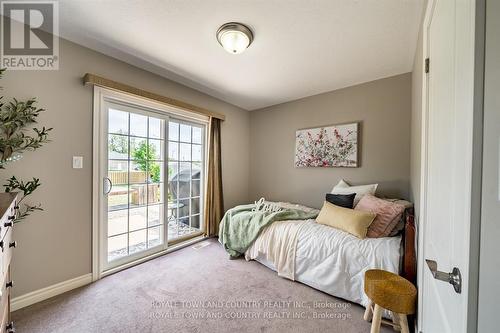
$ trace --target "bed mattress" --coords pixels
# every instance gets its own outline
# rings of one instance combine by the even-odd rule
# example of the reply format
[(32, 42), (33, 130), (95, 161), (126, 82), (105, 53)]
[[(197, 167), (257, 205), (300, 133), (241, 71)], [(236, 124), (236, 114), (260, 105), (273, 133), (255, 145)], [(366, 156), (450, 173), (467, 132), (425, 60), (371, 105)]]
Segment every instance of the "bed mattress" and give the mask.
[[(364, 292), (363, 286), (364, 272), (369, 269), (383, 269), (397, 274), (399, 270), (401, 237), (373, 238), (360, 239), (347, 233), (331, 227), (316, 223), (315, 220), (306, 220), (301, 227), (297, 235), (295, 252), (294, 275), (295, 280), (337, 297), (360, 304), (366, 307), (368, 303), (368, 299)], [(276, 271), (274, 263), (269, 259), (267, 254), (260, 251), (252, 258)]]

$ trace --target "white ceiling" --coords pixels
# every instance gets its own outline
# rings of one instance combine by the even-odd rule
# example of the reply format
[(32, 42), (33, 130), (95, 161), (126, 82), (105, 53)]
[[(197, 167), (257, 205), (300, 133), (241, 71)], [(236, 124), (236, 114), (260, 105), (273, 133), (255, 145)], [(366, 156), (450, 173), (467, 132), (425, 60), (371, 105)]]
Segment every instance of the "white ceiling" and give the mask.
[[(422, 9), (422, 0), (142, 0), (60, 0), (60, 29), (62, 37), (151, 71), (248, 110), (252, 110), (356, 84), (411, 71)], [(241, 55), (228, 54), (217, 42), (215, 34), (219, 26), (230, 21), (237, 21), (246, 24), (253, 30), (255, 37), (253, 44)]]

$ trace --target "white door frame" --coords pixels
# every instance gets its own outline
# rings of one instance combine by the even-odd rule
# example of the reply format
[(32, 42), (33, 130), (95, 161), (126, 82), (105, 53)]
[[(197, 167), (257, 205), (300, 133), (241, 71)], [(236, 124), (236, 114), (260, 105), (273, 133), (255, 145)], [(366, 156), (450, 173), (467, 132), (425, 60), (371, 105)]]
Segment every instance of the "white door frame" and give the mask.
[[(417, 271), (418, 291), (418, 313), (415, 331), (420, 332), (423, 326), (423, 291), (425, 287), (423, 283), (423, 273), (428, 268), (425, 262), (423, 238), (425, 237), (425, 225), (428, 172), (427, 174), (428, 159), (428, 77), (425, 73), (425, 59), (429, 57), (429, 34), (428, 30), (431, 20), (436, 0), (428, 0), (425, 11), (422, 29), (422, 68), (418, 68), (423, 74), (421, 90), (422, 101), (421, 108), (421, 155), (420, 168), (421, 172), (420, 181), (420, 201), (418, 231), (418, 267)], [(482, 83), (480, 79), (483, 73), (482, 59), (477, 59), (483, 52), (480, 48), (485, 47), (480, 39), (484, 33), (484, 29), (477, 30), (484, 22), (484, 16), (480, 13), (475, 13), (472, 28), (476, 30), (473, 34), (475, 49), (470, 51), (475, 55), (474, 62), (474, 79), (470, 83), (470, 89), (474, 92), (472, 100), (467, 100), (474, 109), (473, 144), (469, 147), (464, 147), (466, 155), (477, 157), (482, 148), (482, 140), (476, 140), (477, 132), (481, 132), (482, 117), (477, 118), (478, 113), (482, 114), (482, 99)], [(479, 245), (479, 221), (475, 221), (478, 215), (476, 202), (479, 198), (475, 195), (480, 192), (480, 175), (475, 174), (479, 164), (479, 170), (481, 161), (473, 161), (470, 172), (470, 179), (466, 180), (471, 182), (471, 216), (473, 220), (470, 224), (477, 222), (477, 226), (471, 226), (470, 235), (464, 235), (470, 240), (469, 247), (469, 263), (477, 261), (479, 257), (478, 251)], [(468, 300), (468, 305), (466, 321), (467, 332), (472, 332), (476, 330), (477, 315), (477, 282), (478, 272), (475, 265), (469, 265), (469, 275), (461, 277), (465, 282), (464, 295)], [(475, 306), (476, 311), (471, 311)], [(432, 67), (432, 59), (429, 67)], [(480, 6), (480, 10), (485, 9)], [(484, 0), (477, 1), (484, 2)]]
[(424, 264), (423, 238), (425, 226), (424, 219), (426, 198), (427, 176), (426, 170), (427, 168), (427, 159), (428, 145), (427, 134), (428, 124), (427, 120), (428, 116), (428, 105), (427, 90), (428, 84), (425, 72), (425, 60), (429, 55), (427, 26), (428, 27), (431, 19), (431, 15), (435, 4), (434, 0), (428, 0), (422, 27), (422, 68), (418, 69), (423, 73), (421, 92), (422, 99), (421, 108), (421, 153), (420, 168), (421, 172), (420, 179), (420, 203), (418, 225), (418, 255), (417, 263), (418, 299), (417, 331), (422, 328), (423, 318), (423, 282)]
[[(208, 156), (206, 151), (208, 148), (207, 141), (209, 117), (195, 113), (186, 111), (151, 100), (126, 93), (94, 85), (93, 96), (93, 151), (92, 155), (93, 159), (92, 165), (93, 169), (92, 176), (92, 281), (96, 281), (105, 276), (165, 254), (191, 244), (205, 237), (201, 236), (168, 247), (168, 239), (165, 237), (165, 249), (145, 256), (141, 258), (114, 268), (106, 270), (105, 263), (102, 257), (104, 244), (102, 238), (106, 233), (104, 226), (100, 221), (103, 221), (102, 178), (102, 160), (107, 149), (104, 138), (102, 137), (104, 132), (103, 127), (107, 127), (107, 122), (105, 118), (105, 114), (102, 109), (107, 99), (121, 101), (133, 105), (149, 108), (157, 111), (161, 113), (165, 113), (167, 117), (175, 117), (176, 120), (184, 120), (201, 124), (205, 126), (204, 146), (205, 146), (204, 157)], [(166, 137), (165, 149), (167, 149), (168, 143), (168, 137)], [(168, 162), (168, 154), (165, 154), (165, 161)], [(166, 181), (164, 186), (166, 191), (167, 186)]]

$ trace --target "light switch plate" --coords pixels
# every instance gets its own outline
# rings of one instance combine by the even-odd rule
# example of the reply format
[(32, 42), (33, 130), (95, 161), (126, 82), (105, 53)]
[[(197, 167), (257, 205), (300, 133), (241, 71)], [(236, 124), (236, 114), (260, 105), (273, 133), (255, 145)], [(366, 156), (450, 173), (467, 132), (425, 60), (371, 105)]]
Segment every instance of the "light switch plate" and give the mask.
[(83, 168), (83, 156), (73, 156), (73, 168), (75, 169), (79, 169)]

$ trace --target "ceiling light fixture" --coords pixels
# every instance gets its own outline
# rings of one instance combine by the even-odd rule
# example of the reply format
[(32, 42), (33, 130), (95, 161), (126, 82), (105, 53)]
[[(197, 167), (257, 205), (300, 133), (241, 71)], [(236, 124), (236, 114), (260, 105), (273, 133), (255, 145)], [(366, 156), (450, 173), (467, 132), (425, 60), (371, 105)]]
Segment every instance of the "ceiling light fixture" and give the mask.
[(253, 40), (253, 34), (251, 30), (246, 26), (240, 23), (235, 22), (231, 22), (223, 25), (219, 28), (216, 35), (218, 41), (224, 49), (228, 52), (233, 54), (237, 54), (242, 53), (245, 49), (249, 47)]

